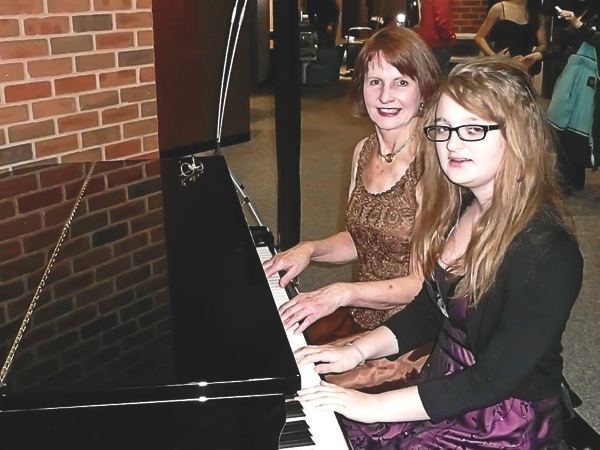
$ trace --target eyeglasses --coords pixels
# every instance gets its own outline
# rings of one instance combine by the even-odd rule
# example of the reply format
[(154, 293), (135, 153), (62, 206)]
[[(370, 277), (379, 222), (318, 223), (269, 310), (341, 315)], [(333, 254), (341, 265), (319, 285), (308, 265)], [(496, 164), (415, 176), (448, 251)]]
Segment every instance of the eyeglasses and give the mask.
[(460, 139), (467, 142), (480, 141), (484, 139), (489, 131), (501, 129), (499, 125), (488, 125), (469, 124), (456, 127), (452, 127), (441, 125), (433, 125), (424, 127), (424, 131), (428, 140), (435, 142), (445, 142), (449, 140), (453, 131), (455, 131)]

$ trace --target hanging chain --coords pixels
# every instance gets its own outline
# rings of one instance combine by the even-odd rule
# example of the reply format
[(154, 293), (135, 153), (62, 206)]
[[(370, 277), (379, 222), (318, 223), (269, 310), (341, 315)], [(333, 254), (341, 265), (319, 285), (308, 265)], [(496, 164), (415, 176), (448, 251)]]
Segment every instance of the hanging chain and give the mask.
[(72, 210), (68, 218), (63, 227), (62, 232), (46, 267), (44, 272), (21, 324), (5, 362), (0, 372), (0, 386), (4, 386), (4, 380), (11, 366), (18, 347), (21, 341), (30, 320), (33, 314), (38, 300), (45, 285), (56, 258), (69, 230), (74, 217), (95, 168), (96, 162), (93, 162), (81, 188)]

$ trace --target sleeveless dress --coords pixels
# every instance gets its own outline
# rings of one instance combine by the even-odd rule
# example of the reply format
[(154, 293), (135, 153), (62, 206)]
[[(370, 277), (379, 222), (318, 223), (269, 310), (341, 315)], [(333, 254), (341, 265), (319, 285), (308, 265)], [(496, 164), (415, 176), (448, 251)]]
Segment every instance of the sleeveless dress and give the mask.
[[(562, 430), (560, 407), (560, 398), (558, 396), (533, 402), (511, 398), (489, 407), (474, 411), (436, 423), (430, 421), (395, 423), (364, 424), (359, 422), (343, 419), (347, 431), (354, 450), (368, 450), (417, 449), (422, 450), (445, 449), (485, 450), (494, 449), (558, 449)], [(415, 385), (426, 380), (450, 375), (472, 365), (475, 361), (466, 336), (468, 308), (468, 298), (453, 298), (448, 300), (447, 295), (451, 285), (447, 273), (439, 269), (437, 276), (440, 293), (445, 300), (447, 315), (444, 319), (437, 344), (422, 371), (410, 384)]]
[[(369, 193), (362, 182), (362, 171), (370, 155), (378, 151), (378, 140), (375, 133), (365, 141), (358, 159), (355, 186), (348, 203), (346, 214), (346, 226), (356, 246), (358, 257), (358, 282), (364, 282), (386, 280), (409, 275), (411, 240), (417, 208), (416, 188), (420, 175), (415, 157), (402, 177), (393, 187), (382, 193)], [(380, 392), (401, 387), (410, 378), (416, 376), (428, 356), (431, 346), (427, 346), (404, 355), (395, 362), (384, 359), (368, 361), (363, 365), (345, 373), (328, 375), (326, 380), (338, 385), (362, 390), (368, 392)], [(349, 311), (353, 320), (362, 330), (372, 330), (405, 306), (399, 306), (388, 310), (380, 310), (364, 308), (353, 308)], [(332, 343), (342, 345), (361, 336), (355, 334)]]
[[(538, 28), (532, 23), (527, 23), (521, 24), (505, 18), (504, 7), (503, 1), (501, 3), (503, 14), (503, 18), (495, 23), (490, 32), (491, 48), (497, 53), (507, 48), (509, 49), (510, 56), (514, 57), (519, 55), (524, 56), (530, 54), (537, 45), (538, 40), (537, 35)], [(529, 68), (529, 73), (533, 75), (540, 73), (541, 69), (541, 61), (538, 61)]]

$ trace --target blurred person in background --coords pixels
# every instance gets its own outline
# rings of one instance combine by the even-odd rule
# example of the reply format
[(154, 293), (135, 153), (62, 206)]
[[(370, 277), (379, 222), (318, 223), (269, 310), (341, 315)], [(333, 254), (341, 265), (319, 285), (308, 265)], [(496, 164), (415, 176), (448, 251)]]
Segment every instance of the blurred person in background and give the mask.
[(598, 55), (600, 47), (600, 3), (596, 0), (588, 0), (574, 3), (574, 11), (564, 10), (557, 14), (566, 27), (563, 45), (558, 49), (552, 51), (548, 57), (567, 58), (567, 63), (556, 82), (548, 110), (548, 116), (552, 125), (558, 130), (560, 165), (565, 189), (570, 193), (585, 189), (586, 167), (592, 167), (595, 171), (600, 163), (600, 96), (598, 88)]
[(496, 54), (513, 57), (525, 65), (531, 75), (536, 75), (540, 73), (543, 56), (547, 46), (547, 40), (544, 21), (541, 11), (541, 0), (505, 0), (492, 6), (474, 38), (476, 44), (484, 54), (490, 56)]
[(309, 22), (315, 29), (318, 39), (318, 44), (319, 48), (333, 48), (336, 44), (336, 38), (339, 21), (340, 10), (336, 0), (307, 0), (306, 5)]
[(420, 18), (417, 30), (431, 49), (443, 73), (447, 72), (451, 56), (451, 47), (455, 44), (457, 39), (454, 31), (452, 18), (453, 4), (453, 0), (420, 0), (421, 8)]

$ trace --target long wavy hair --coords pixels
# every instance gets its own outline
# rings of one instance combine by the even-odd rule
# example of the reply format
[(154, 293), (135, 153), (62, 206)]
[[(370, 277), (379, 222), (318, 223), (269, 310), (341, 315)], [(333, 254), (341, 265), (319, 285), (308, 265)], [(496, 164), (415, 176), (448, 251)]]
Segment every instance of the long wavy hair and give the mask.
[[(563, 190), (559, 181), (554, 135), (532, 84), (531, 76), (519, 64), (508, 58), (484, 57), (455, 67), (441, 86), (424, 118), (427, 123), (434, 123), (437, 102), (442, 95), (446, 95), (465, 109), (483, 119), (498, 123), (506, 143), (504, 155), (494, 179), (494, 191), (490, 204), (474, 225), (470, 241), (463, 256), (448, 268), (454, 274), (461, 276), (455, 292), (456, 297), (468, 296), (471, 304), (477, 304), (482, 297), (492, 289), (500, 264), (514, 239), (540, 211), (545, 211), (567, 230), (572, 232), (574, 227), (572, 216), (568, 210)], [(432, 279), (448, 236), (459, 217), (463, 198), (469, 191), (449, 181), (440, 168), (434, 143), (429, 143), (428, 147), (421, 153), (425, 169), (421, 179), (423, 200), (414, 230), (413, 251), (425, 277)]]
[(409, 28), (383, 28), (368, 39), (356, 59), (349, 96), (355, 115), (360, 116), (366, 116), (367, 112), (364, 100), (364, 81), (369, 69), (369, 64), (378, 57), (382, 58), (395, 68), (402, 74), (415, 80), (419, 88), (423, 103), (426, 106), (435, 92), (441, 77), (441, 71), (430, 49), (420, 36)]

